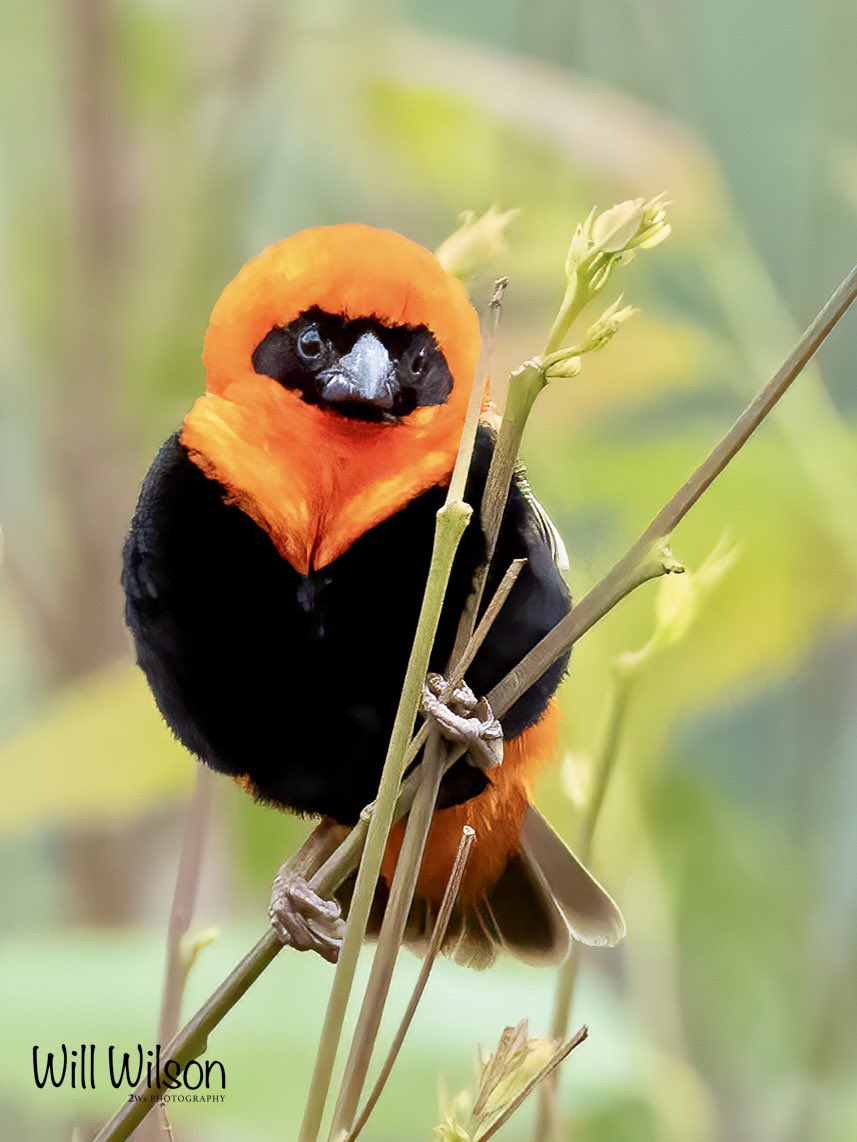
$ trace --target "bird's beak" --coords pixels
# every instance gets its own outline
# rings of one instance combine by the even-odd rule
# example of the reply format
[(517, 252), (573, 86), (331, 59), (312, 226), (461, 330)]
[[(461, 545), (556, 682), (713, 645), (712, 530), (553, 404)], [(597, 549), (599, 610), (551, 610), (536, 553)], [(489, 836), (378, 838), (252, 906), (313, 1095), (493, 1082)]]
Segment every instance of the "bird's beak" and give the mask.
[(394, 368), (387, 350), (379, 339), (371, 332), (366, 331), (357, 341), (349, 353), (341, 358), (335, 367), (320, 374), (322, 384), (321, 395), (324, 400), (334, 403), (348, 402), (372, 405), (382, 410), (391, 409), (394, 399)]

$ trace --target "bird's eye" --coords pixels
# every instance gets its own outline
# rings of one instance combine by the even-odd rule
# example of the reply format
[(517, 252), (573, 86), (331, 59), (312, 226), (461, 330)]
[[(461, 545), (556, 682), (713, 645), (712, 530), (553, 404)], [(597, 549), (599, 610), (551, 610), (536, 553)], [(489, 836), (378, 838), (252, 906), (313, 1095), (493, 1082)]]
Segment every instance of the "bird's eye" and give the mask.
[(316, 325), (309, 325), (302, 330), (297, 339), (297, 348), (301, 357), (308, 361), (315, 361), (320, 357), (324, 349), (324, 342)]
[(411, 355), (410, 362), (410, 370), (413, 375), (417, 377), (421, 376), (424, 372), (428, 364), (428, 354), (425, 348), (423, 347)]

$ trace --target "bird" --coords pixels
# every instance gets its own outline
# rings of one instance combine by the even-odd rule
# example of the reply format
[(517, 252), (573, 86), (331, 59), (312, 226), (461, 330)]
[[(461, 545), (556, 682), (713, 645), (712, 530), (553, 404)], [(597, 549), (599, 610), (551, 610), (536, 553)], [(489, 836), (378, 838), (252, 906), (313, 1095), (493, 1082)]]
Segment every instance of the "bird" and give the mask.
[[(215, 303), (202, 346), (206, 384), (177, 430), (164, 442), (144, 479), (123, 552), (125, 615), (139, 663), (168, 727), (192, 755), (233, 779), (262, 803), (317, 819), (333, 845), (375, 797), (427, 577), (435, 521), (455, 463), (480, 351), (479, 319), (463, 284), (427, 249), (394, 231), (347, 223), (306, 229), (272, 245), (244, 265)], [(425, 949), (465, 823), (477, 833), (442, 950), (460, 963), (482, 969), (504, 950), (530, 963), (556, 963), (566, 956), (572, 940), (613, 945), (625, 934), (623, 915), (610, 895), (575, 857), (533, 805), (533, 779), (557, 753), (559, 714), (556, 691), (569, 666), (567, 654), (544, 673), (501, 717), (503, 764), (490, 766), (472, 750), (449, 769), (441, 784), (405, 938), (417, 953)], [(465, 715), (572, 607), (554, 532), (519, 467), (513, 479), (488, 577), (486, 599), (514, 559), (527, 561), (448, 709)], [(286, 865), (272, 895), (272, 920), (282, 940), (336, 960), (348, 903), (348, 884), (329, 902)], [(487, 547), (475, 514), (458, 548), (430, 660), (432, 673), (446, 669), (458, 620)], [(479, 504), (496, 440), (488, 421), (479, 425), (464, 496)], [(401, 821), (390, 835), (375, 898), (381, 910), (403, 838)]]

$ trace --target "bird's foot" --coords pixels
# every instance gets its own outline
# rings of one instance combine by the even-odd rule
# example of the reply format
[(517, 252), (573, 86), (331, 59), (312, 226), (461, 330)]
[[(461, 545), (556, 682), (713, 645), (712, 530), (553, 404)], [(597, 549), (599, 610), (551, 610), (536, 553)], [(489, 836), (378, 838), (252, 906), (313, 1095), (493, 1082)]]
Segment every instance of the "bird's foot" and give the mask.
[(441, 674), (429, 673), (423, 687), (421, 707), (423, 714), (433, 720), (446, 740), (467, 745), (469, 762), (482, 770), (486, 770), (501, 765), (503, 758), (503, 731), (486, 698), (477, 699), (467, 683), (459, 682), (448, 697), (449, 684)]
[(345, 925), (340, 916), (340, 905), (337, 901), (321, 899), (303, 876), (287, 863), (282, 866), (276, 877), (272, 888), (269, 912), (272, 927), (282, 943), (301, 951), (313, 950), (333, 964), (337, 961), (343, 938)]

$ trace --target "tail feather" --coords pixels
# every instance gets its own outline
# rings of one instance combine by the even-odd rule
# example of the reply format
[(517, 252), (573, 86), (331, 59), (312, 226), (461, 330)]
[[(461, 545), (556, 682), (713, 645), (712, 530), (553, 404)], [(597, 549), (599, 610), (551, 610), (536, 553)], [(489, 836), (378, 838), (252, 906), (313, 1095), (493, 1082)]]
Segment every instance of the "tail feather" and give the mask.
[[(627, 931), (622, 913), (610, 895), (575, 856), (537, 810), (528, 808), (522, 825), (520, 853), (512, 856), (499, 880), (481, 897), (468, 907), (454, 910), (442, 951), (458, 963), (475, 968), (488, 968), (502, 950), (534, 966), (560, 963), (570, 951), (572, 939), (588, 945), (613, 946), (623, 939)], [(436, 910), (429, 902), (420, 901), (419, 924), (409, 921), (405, 943), (420, 955), (427, 949)]]
[(569, 927), (540, 869), (534, 865), (522, 853), (512, 857), (500, 879), (478, 903), (478, 908), (486, 922), (485, 926), (497, 949), (507, 951), (525, 962), (533, 964), (549, 964), (561, 961), (568, 952), (571, 939)]
[[(568, 954), (573, 938), (585, 944), (613, 946), (625, 938), (625, 920), (613, 899), (569, 849), (544, 818), (531, 806), (526, 812), (522, 826), (520, 851), (511, 856), (501, 877), (484, 895), (452, 910), (442, 949), (443, 954), (464, 966), (480, 970), (489, 967), (501, 951), (534, 965), (559, 964)], [(418, 896), (412, 903), (403, 943), (420, 956), (427, 952), (440, 904)], [(382, 879), (377, 886), (368, 928), (369, 935), (377, 936), (388, 897), (388, 886)], [(336, 893), (346, 916), (354, 883), (353, 876)]]
[(589, 945), (614, 946), (626, 936), (626, 926), (624, 918), (618, 906), (610, 895), (568, 848), (560, 837), (540, 813), (531, 805), (524, 818), (521, 833), (522, 852), (527, 860), (542, 873), (556, 903), (565, 917), (575, 939)]
[[(443, 954), (462, 965), (480, 970), (490, 966), (500, 952), (505, 951), (528, 963), (541, 965), (560, 962), (569, 950), (571, 939), (570, 929), (540, 875), (521, 856), (513, 856), (499, 880), (486, 894), (467, 905), (453, 908), (442, 948)], [(405, 945), (417, 954), (425, 955), (439, 908), (431, 902), (418, 898), (411, 909), (405, 933)]]

